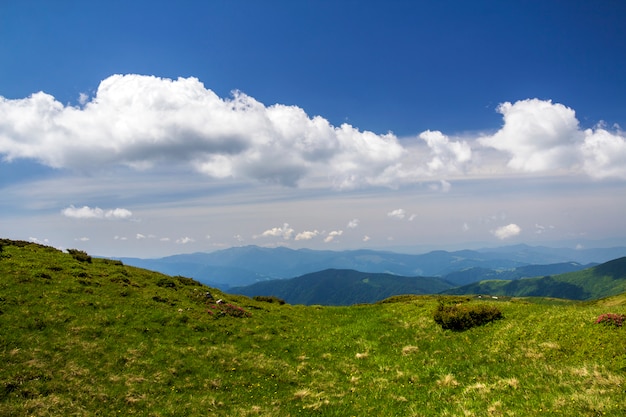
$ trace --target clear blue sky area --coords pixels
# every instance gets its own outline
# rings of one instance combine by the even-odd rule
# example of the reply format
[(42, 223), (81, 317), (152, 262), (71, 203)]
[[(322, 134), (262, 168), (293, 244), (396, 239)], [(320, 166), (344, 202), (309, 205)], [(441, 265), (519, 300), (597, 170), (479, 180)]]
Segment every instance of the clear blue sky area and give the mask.
[(0, 95), (15, 99), (42, 90), (65, 102), (75, 101), (80, 93), (96, 89), (100, 80), (117, 73), (139, 73), (173, 78), (195, 76), (221, 96), (227, 96), (231, 90), (240, 90), (266, 104), (278, 103), (299, 105), (312, 115), (320, 114), (337, 125), (347, 120), (359, 128), (405, 135), (428, 129), (452, 131), (493, 128), (499, 118), (494, 109), (501, 102), (532, 98), (551, 99), (576, 109), (582, 123), (593, 124), (601, 120), (624, 125), (626, 110), (626, 24), (626, 2), (616, 1), (356, 1), (23, 1), (0, 5), (0, 57)]

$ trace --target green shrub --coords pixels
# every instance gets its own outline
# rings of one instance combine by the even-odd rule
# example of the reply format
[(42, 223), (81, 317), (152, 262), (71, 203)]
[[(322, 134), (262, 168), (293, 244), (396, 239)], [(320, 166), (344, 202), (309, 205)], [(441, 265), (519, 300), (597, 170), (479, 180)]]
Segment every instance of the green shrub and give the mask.
[(202, 286), (202, 284), (192, 278), (185, 277), (183, 276), (178, 275), (173, 277), (178, 280), (180, 284), (188, 286)]
[(433, 315), (434, 321), (444, 329), (448, 329), (456, 331), (462, 331), (494, 321), (503, 318), (502, 313), (498, 307), (490, 305), (464, 303), (451, 305), (440, 302)]
[(264, 302), (272, 303), (276, 303), (280, 305), (284, 305), (286, 302), (282, 299), (275, 296), (254, 296), (253, 299), (257, 301)]
[(159, 279), (156, 283), (156, 285), (160, 287), (171, 288), (176, 288), (176, 284), (173, 280), (164, 277), (164, 278)]
[(103, 258), (102, 260), (101, 258), (101, 262), (107, 265), (122, 266), (124, 266), (123, 262), (120, 260), (111, 259)]
[(80, 262), (84, 262), (91, 263), (92, 259), (90, 255), (89, 255), (84, 251), (76, 249), (67, 249), (67, 252), (75, 259)]

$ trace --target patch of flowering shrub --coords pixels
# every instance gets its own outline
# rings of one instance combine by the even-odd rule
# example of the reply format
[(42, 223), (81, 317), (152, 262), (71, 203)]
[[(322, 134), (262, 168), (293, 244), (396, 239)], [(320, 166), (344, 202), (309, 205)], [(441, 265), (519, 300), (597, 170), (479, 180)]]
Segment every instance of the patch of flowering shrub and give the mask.
[(609, 326), (622, 327), (625, 320), (626, 320), (626, 316), (621, 314), (610, 313), (606, 313), (599, 316), (596, 321), (596, 324), (603, 324)]
[(216, 318), (228, 316), (233, 317), (250, 317), (251, 313), (238, 306), (232, 304), (226, 303), (220, 303), (216, 304), (211, 304), (209, 307), (208, 313)]

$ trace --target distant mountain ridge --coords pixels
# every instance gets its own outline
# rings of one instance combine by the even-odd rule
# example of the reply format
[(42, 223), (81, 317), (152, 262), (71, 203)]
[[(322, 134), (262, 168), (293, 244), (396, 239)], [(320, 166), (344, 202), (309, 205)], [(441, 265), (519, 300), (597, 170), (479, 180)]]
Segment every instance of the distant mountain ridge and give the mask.
[(373, 303), (395, 295), (410, 294), (427, 294), (438, 293), (453, 286), (442, 279), (431, 277), (409, 277), (380, 273), (368, 273), (351, 270), (329, 269), (289, 279), (284, 279), (261, 282), (244, 287), (235, 287), (230, 289), (232, 293), (253, 297), (259, 295), (276, 296), (291, 304), (348, 305), (363, 303)]
[[(449, 274), (480, 267), (486, 273), (508, 271), (535, 264), (553, 264), (573, 262), (582, 264), (600, 263), (626, 255), (626, 247), (599, 249), (580, 249), (537, 247), (525, 245), (515, 245), (506, 247), (456, 251), (434, 251), (419, 255), (371, 250), (323, 251), (304, 249), (295, 250), (283, 247), (269, 248), (254, 246), (235, 247), (208, 253), (195, 253), (170, 256), (156, 259), (118, 258), (126, 264), (157, 271), (170, 275), (181, 275), (191, 277), (203, 283), (226, 290), (232, 287), (244, 286), (267, 280), (291, 278), (328, 269), (348, 269), (371, 273), (385, 273), (404, 276), (434, 276), (443, 277)], [(457, 286), (468, 283), (467, 273), (464, 281), (458, 282)], [(479, 275), (477, 280), (487, 277)]]

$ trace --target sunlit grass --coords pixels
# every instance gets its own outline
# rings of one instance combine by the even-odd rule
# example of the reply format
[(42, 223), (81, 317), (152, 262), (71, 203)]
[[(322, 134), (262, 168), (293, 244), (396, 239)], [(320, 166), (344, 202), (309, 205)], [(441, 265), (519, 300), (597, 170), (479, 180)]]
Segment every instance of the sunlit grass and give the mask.
[[(399, 297), (386, 303), (348, 307), (327, 307), (282, 305), (232, 296), (184, 281), (174, 281), (174, 288), (162, 280), (162, 275), (95, 259), (90, 263), (76, 261), (70, 255), (32, 245), (22, 248), (5, 245), (0, 270), (0, 415), (25, 416), (74, 415), (147, 415), (286, 416), (309, 415), (338, 416), (364, 415), (399, 416), (477, 416), (502, 415), (623, 416), (626, 412), (626, 360), (625, 329), (595, 325), (596, 318), (604, 312), (626, 314), (625, 297), (582, 304), (558, 302), (536, 303), (531, 300), (495, 300), (505, 318), (464, 332), (443, 331), (433, 320), (433, 312), (438, 304), (437, 297)], [(250, 317), (209, 316), (206, 290), (251, 313)]]

